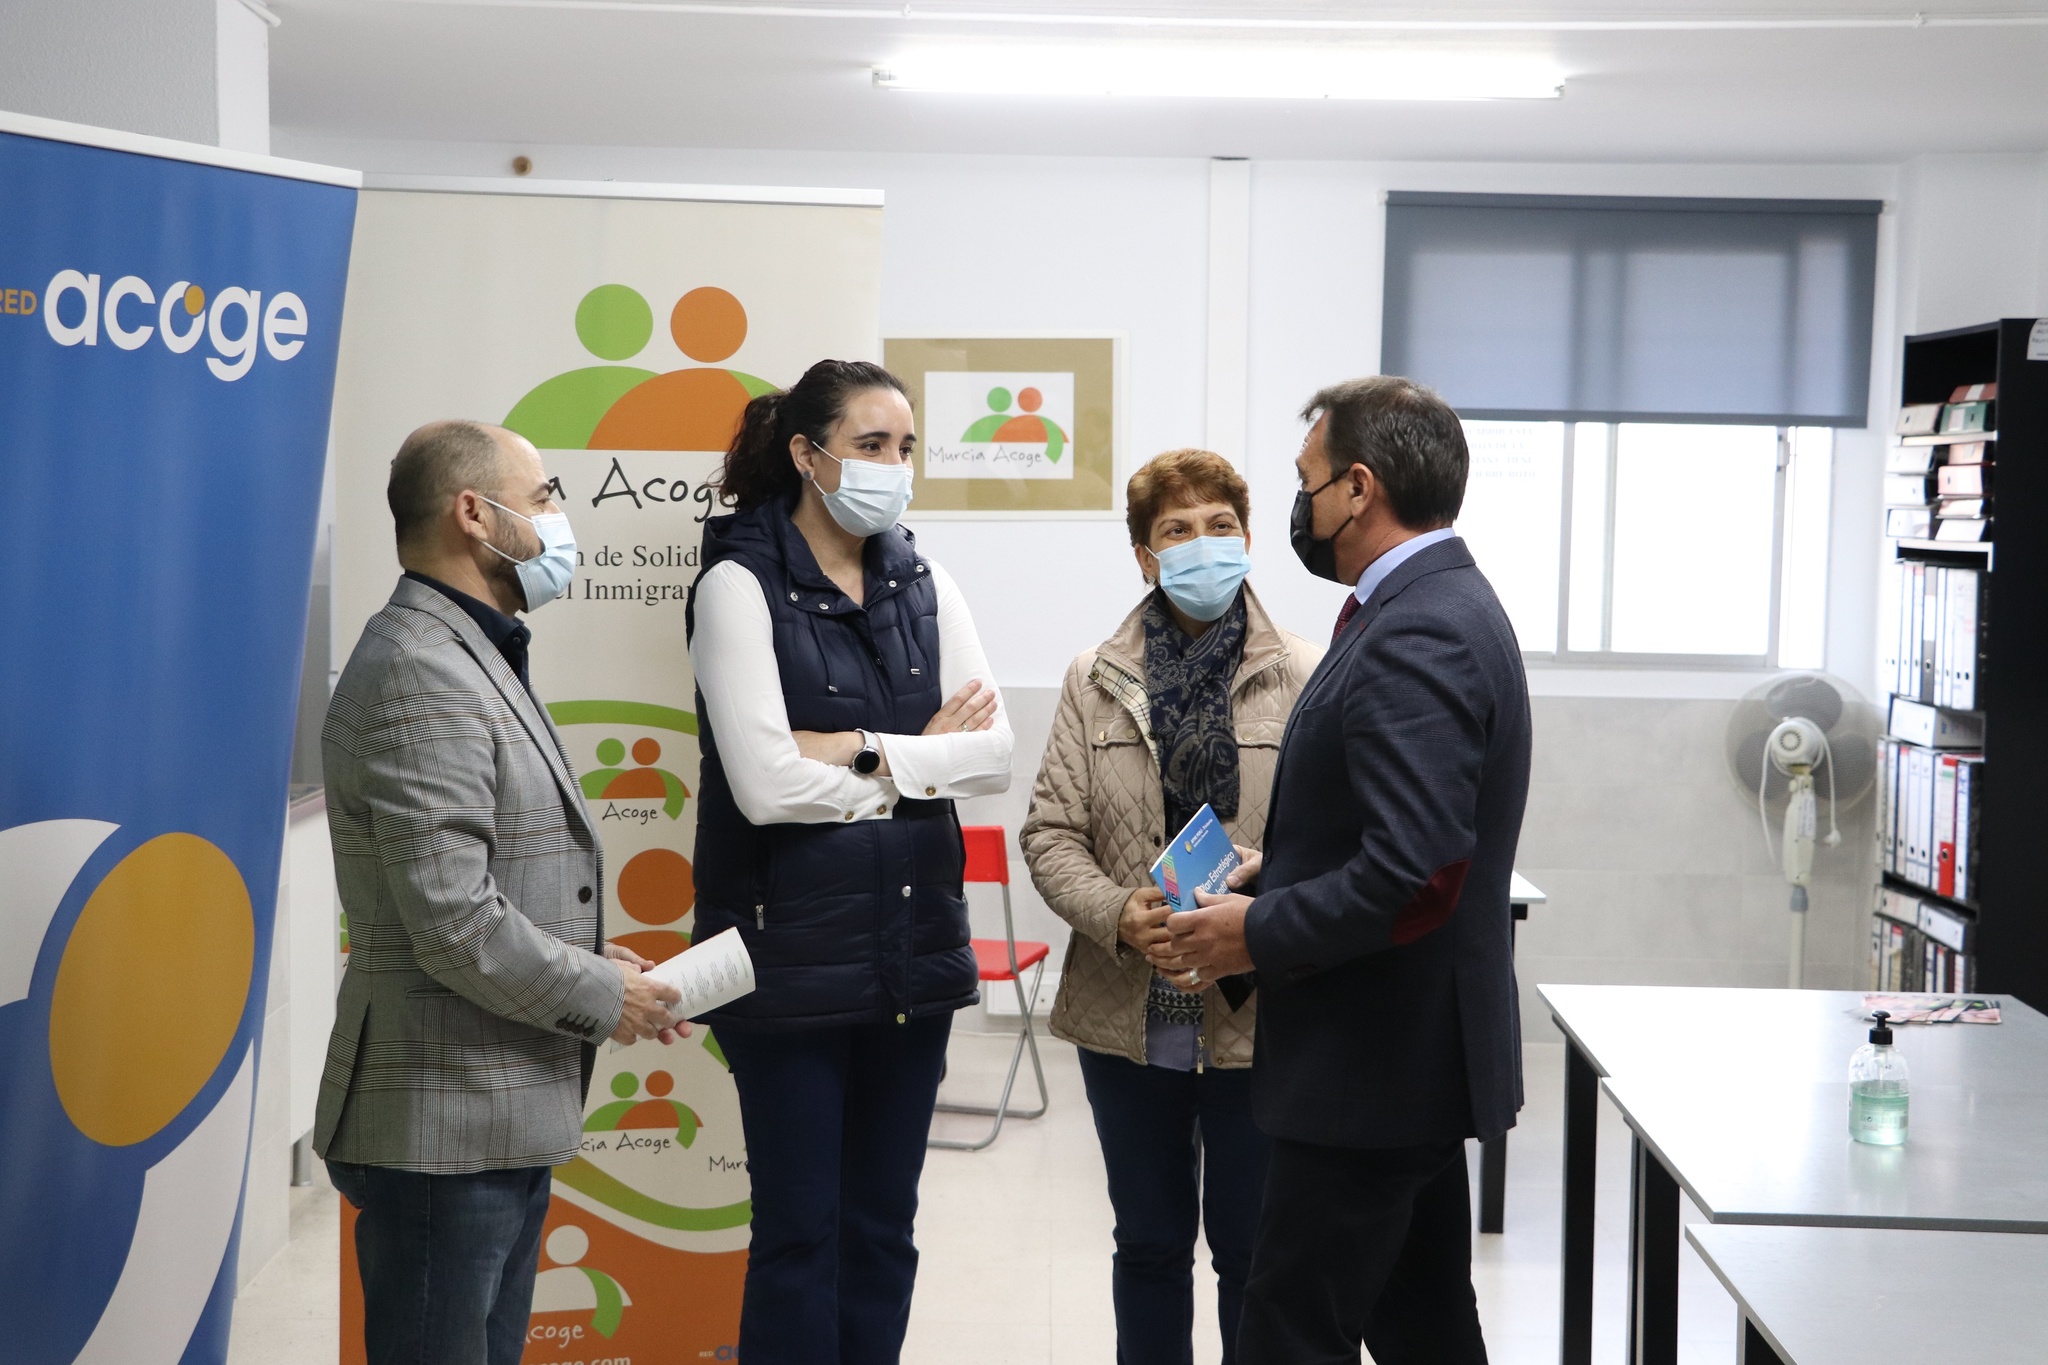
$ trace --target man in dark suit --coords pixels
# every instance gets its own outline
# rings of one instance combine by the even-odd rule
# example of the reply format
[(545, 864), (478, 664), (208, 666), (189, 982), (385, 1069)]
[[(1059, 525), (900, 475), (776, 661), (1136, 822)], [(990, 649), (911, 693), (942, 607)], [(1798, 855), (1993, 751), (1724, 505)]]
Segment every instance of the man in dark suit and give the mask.
[(1486, 1360), (1470, 1275), (1470, 1210), (1463, 1140), (1504, 1133), (1521, 1104), (1520, 1042), (1508, 895), (1530, 770), (1530, 713), (1518, 642), (1494, 592), (1450, 526), (1462, 503), (1469, 457), (1458, 417), (1435, 393), (1402, 378), (1374, 377), (1331, 386), (1309, 401), (1293, 526), (1294, 548), (1312, 572), (1351, 585), (1328, 653), (1295, 706), (1278, 763), (1263, 861), (1253, 854), (1234, 883), (1257, 893), (1201, 897), (1203, 908), (1171, 917), (1155, 964), (1183, 989), (1209, 980), (1239, 991), (1252, 971), (1262, 1000), (1254, 1069), (1255, 1117), (1275, 1143), (1238, 1343), (1242, 1365), (1357, 1363), (1362, 1340), (1378, 1365)]

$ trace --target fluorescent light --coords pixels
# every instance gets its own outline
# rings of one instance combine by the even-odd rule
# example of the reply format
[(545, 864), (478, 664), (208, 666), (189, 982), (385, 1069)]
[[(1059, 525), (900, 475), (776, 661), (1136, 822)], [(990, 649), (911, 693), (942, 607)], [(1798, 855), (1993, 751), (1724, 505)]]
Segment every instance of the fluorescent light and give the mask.
[(1563, 94), (1563, 77), (1546, 58), (1499, 53), (1263, 45), (1177, 44), (1083, 44), (1043, 45), (1006, 43), (916, 47), (873, 69), (873, 84), (884, 89), (1007, 96), (1248, 98), (1302, 100), (1410, 100), (1555, 99)]

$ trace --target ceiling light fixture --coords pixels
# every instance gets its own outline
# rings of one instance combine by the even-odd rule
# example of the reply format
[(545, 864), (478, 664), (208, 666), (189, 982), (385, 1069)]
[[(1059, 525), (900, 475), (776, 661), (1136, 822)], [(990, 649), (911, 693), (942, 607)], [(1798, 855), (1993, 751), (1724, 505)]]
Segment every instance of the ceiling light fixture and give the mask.
[(1259, 99), (1440, 101), (1559, 98), (1565, 79), (1546, 58), (1511, 54), (1192, 44), (1031, 44), (920, 46), (873, 68), (873, 84), (888, 90), (1019, 96), (1233, 98)]
[(453, 7), (759, 18), (784, 18), (893, 23), (906, 21), (1015, 26), (1331, 32), (1756, 32), (1954, 28), (2023, 28), (2048, 26), (2048, 10), (2002, 10), (1974, 13), (1930, 13), (1925, 11), (1690, 14), (1499, 16), (1477, 14), (1453, 18), (1424, 12), (1369, 17), (1291, 16), (1251, 13), (1204, 10), (1190, 13), (1050, 10), (996, 11), (917, 3), (876, 6), (835, 3), (774, 3), (769, 0), (380, 0), (384, 3)]

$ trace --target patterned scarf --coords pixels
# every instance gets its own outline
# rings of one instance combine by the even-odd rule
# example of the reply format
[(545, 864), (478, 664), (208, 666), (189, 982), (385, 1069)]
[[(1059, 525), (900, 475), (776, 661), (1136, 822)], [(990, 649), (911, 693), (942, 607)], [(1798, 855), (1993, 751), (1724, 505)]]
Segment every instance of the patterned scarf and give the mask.
[[(1220, 819), (1235, 818), (1239, 808), (1238, 748), (1230, 700), (1231, 686), (1242, 661), (1246, 616), (1242, 593), (1223, 617), (1200, 636), (1189, 638), (1168, 612), (1161, 594), (1155, 592), (1147, 602), (1144, 619), (1144, 666), (1152, 727), (1158, 747), (1168, 837), (1176, 834), (1206, 802)], [(1150, 981), (1147, 1015), (1180, 1024), (1200, 1024), (1202, 1011), (1200, 994), (1180, 991), (1155, 975)]]

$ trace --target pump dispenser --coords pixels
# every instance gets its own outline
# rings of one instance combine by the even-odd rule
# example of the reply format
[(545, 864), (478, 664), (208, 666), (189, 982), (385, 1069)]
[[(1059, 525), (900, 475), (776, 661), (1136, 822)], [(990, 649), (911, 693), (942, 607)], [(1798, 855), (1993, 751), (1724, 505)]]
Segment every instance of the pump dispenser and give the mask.
[(1858, 1048), (1851, 1058), (1849, 1072), (1851, 1106), (1849, 1123), (1851, 1136), (1858, 1142), (1884, 1146), (1901, 1145), (1906, 1141), (1908, 1126), (1908, 1070), (1906, 1060), (1894, 1047), (1888, 1012), (1875, 1011), (1868, 1043)]

